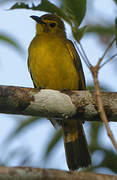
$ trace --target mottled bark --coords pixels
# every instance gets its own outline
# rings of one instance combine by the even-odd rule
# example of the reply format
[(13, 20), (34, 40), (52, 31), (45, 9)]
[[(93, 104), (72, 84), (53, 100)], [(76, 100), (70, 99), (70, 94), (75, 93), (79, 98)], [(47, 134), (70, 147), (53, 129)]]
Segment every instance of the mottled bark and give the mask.
[[(99, 114), (97, 111), (96, 95), (94, 91), (66, 91), (62, 92), (51, 90), (40, 90), (32, 88), (17, 87), (9, 86), (0, 86), (0, 113), (13, 114), (28, 115), (46, 117), (68, 118), (75, 116), (83, 120), (92, 121), (99, 121), (100, 119)], [(102, 92), (102, 98), (105, 111), (107, 115), (109, 121), (117, 121), (117, 93), (113, 92)]]
[(117, 180), (117, 175), (112, 175), (100, 174), (96, 174), (88, 172), (76, 172), (78, 171), (71, 172), (59, 170), (45, 169), (36, 168), (26, 167), (0, 167), (0, 180)]

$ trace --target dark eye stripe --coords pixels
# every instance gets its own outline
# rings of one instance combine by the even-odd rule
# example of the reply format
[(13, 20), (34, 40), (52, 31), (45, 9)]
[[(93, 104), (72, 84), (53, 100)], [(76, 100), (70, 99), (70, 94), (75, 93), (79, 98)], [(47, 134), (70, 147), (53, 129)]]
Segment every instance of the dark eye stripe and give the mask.
[(56, 23), (50, 23), (51, 28), (52, 27), (55, 27), (56, 25)]

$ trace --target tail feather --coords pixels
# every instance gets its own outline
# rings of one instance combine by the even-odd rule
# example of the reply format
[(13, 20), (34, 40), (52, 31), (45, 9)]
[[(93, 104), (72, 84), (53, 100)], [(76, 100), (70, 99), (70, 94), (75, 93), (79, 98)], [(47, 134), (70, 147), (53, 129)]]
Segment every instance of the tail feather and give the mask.
[(72, 119), (72, 120), (68, 122), (64, 121), (63, 121), (62, 125), (64, 140), (64, 144), (65, 148), (66, 156), (67, 163), (70, 170), (75, 170), (81, 167), (86, 167), (90, 165), (91, 163), (90, 155), (89, 152), (86, 139), (85, 136), (83, 128), (81, 121), (75, 120)]

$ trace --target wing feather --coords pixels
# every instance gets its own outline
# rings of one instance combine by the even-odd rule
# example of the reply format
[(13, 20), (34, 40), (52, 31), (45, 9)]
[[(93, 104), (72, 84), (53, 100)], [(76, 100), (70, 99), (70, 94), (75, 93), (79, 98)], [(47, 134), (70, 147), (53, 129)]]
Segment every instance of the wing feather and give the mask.
[(79, 83), (78, 87), (80, 87), (77, 89), (81, 90), (85, 90), (86, 88), (85, 79), (82, 66), (80, 58), (77, 52), (73, 43), (71, 43), (73, 42), (69, 40), (68, 39), (66, 44), (69, 52), (73, 60), (73, 62), (74, 64), (79, 77), (80, 77)]

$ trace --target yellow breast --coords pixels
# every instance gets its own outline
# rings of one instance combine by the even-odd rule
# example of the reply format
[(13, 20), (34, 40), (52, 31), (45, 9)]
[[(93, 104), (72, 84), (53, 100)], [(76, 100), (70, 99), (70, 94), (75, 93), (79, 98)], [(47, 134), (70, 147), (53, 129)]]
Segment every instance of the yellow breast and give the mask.
[(78, 89), (78, 85), (79, 79), (78, 74), (74, 65), (73, 60), (68, 50), (65, 41), (67, 40), (56, 37), (53, 40), (52, 38), (47, 36), (43, 37), (36, 36), (31, 43), (31, 44), (29, 48), (29, 56), (28, 63), (29, 67), (32, 77), (34, 83), (38, 88), (43, 87), (49, 89), (53, 89), (57, 90), (68, 89), (73, 90)]

